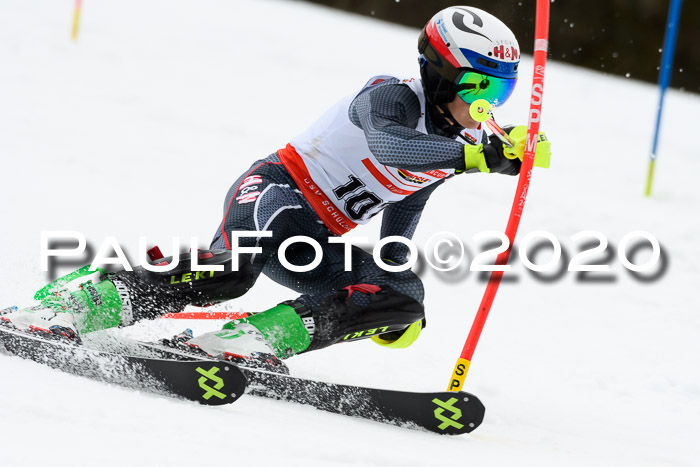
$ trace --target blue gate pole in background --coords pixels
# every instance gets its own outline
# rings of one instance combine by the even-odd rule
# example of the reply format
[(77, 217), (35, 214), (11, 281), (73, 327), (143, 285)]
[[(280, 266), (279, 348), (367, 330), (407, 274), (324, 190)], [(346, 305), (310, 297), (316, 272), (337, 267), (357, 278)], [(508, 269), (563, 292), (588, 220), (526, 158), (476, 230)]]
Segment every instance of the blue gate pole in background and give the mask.
[(657, 155), (657, 150), (665, 91), (669, 84), (671, 75), (674, 52), (681, 12), (682, 0), (671, 0), (664, 40), (659, 78), (660, 97), (657, 111), (657, 115), (650, 159), (648, 175), (646, 187), (646, 196), (651, 196), (651, 191), (655, 162)]

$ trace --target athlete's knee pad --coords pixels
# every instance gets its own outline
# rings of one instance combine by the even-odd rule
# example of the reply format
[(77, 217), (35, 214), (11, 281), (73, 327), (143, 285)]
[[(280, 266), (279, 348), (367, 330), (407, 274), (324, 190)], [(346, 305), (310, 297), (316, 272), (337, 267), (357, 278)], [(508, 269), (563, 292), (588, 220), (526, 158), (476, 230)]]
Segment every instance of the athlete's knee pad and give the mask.
[[(115, 274), (112, 280), (124, 296), (132, 304), (135, 319), (149, 318), (172, 312), (181, 312), (187, 304), (201, 306), (220, 302), (240, 297), (252, 287), (255, 281), (252, 265), (246, 256), (239, 255), (238, 270), (233, 270), (231, 262), (231, 250), (201, 250), (196, 253), (198, 257), (198, 264), (204, 269), (209, 266), (224, 266), (222, 271), (191, 271), (191, 254), (180, 254), (178, 266), (169, 271), (150, 271), (138, 266), (132, 271), (122, 271)], [(172, 257), (154, 259), (152, 266), (166, 266), (172, 262)]]
[(314, 350), (326, 347), (339, 342), (347, 342), (384, 335), (389, 339), (399, 335), (413, 324), (424, 320), (424, 310), (423, 305), (410, 296), (398, 292), (386, 285), (382, 286), (360, 284), (347, 287), (326, 298), (321, 304), (310, 309), (299, 302), (292, 302), (307, 328), (312, 336), (312, 340), (308, 350)]

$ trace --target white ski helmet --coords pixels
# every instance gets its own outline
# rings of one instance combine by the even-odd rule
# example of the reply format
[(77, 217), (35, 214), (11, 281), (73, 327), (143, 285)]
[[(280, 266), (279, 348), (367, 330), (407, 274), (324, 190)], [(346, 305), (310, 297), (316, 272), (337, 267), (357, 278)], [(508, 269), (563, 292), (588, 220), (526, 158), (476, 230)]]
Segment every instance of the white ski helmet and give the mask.
[(504, 23), (494, 16), (480, 9), (464, 6), (454, 6), (442, 10), (433, 16), (423, 29), (418, 41), (419, 59), (422, 80), (427, 99), (434, 105), (442, 105), (452, 101), (457, 94), (468, 103), (481, 98), (485, 99), (495, 106), (501, 106), (513, 92), (517, 79), (517, 72), (520, 56), (519, 45), (513, 33)]

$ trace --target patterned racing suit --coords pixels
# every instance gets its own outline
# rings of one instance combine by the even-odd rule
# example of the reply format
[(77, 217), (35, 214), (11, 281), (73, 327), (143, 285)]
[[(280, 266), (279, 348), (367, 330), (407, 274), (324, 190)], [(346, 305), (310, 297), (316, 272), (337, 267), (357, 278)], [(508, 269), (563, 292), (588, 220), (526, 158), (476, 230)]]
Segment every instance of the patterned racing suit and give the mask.
[[(350, 290), (350, 297), (360, 309), (369, 304), (369, 295), (379, 289), (360, 286), (367, 284), (391, 290), (421, 305), (419, 312), (405, 313), (405, 326), (423, 318), (424, 289), (420, 279), (412, 271), (388, 272), (376, 265), (371, 254), (353, 245), (351, 271), (345, 271), (344, 245), (328, 243), (328, 238), (341, 235), (383, 211), (381, 237), (400, 236), (411, 239), (430, 194), (440, 185), (465, 168), (463, 144), (489, 143), (482, 129), (462, 130), (462, 141), (442, 136), (432, 121), (419, 80), (378, 76), (373, 78), (357, 93), (336, 104), (303, 134), (293, 139), (288, 146), (255, 163), (233, 183), (225, 199), (223, 219), (211, 243), (211, 249), (232, 249), (231, 231), (273, 231), (272, 237), (242, 237), (235, 239), (240, 247), (261, 247), (263, 252), (248, 254), (253, 267), (253, 277), (257, 278), (261, 272), (276, 282), (300, 293), (297, 303), (323, 314), (329, 297), (337, 296), (339, 290)], [(322, 248), (322, 262), (309, 272), (294, 272), (282, 265), (277, 250), (284, 240), (299, 235), (314, 238)], [(310, 264), (317, 255), (310, 244), (299, 242), (288, 247), (284, 256), (291, 263), (298, 266)], [(402, 243), (390, 243), (380, 252), (387, 263), (406, 263), (408, 250)], [(330, 345), (343, 333), (342, 325), (327, 331), (323, 342), (317, 342), (315, 347)]]

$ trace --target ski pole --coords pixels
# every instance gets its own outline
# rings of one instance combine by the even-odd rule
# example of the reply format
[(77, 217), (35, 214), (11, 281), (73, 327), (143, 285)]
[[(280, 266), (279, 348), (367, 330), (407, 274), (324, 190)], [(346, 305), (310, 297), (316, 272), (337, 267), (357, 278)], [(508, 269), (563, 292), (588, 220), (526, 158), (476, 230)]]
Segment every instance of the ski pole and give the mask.
[[(544, 77), (548, 44), (549, 10), (549, 0), (537, 0), (534, 52), (534, 65), (527, 136), (523, 161), (514, 199), (505, 233), (509, 240), (509, 246), (507, 250), (497, 256), (496, 265), (501, 266), (507, 264), (511, 250), (520, 221), (530, 183), (539, 131), (543, 93)], [(503, 275), (503, 271), (493, 271), (488, 282), (485, 292), (460, 356), (457, 361), (447, 391), (460, 391), (463, 385), (477, 344)]]
[(680, 18), (682, 0), (671, 0), (668, 16), (663, 48), (662, 61), (659, 78), (659, 85), (660, 95), (657, 110), (655, 129), (650, 156), (649, 166), (645, 194), (647, 197), (651, 195), (652, 184), (654, 171), (655, 161), (657, 157), (657, 149), (665, 92), (669, 84), (672, 70), (673, 57)]

